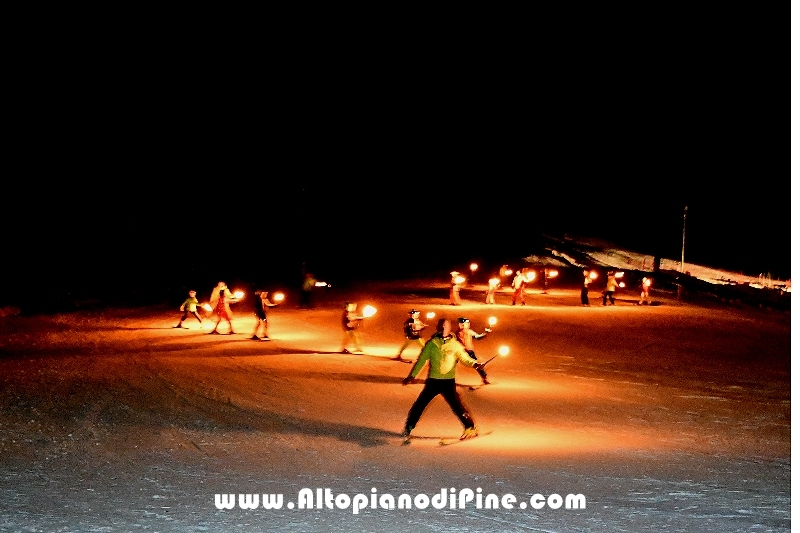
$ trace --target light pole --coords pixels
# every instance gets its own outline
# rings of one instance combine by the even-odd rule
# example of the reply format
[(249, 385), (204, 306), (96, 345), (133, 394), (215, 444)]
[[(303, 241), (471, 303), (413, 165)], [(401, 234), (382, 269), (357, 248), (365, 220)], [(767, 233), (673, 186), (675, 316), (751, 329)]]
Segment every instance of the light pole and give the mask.
[(684, 271), (685, 247), (686, 235), (686, 221), (688, 206), (685, 206), (684, 210), (683, 221), (683, 237), (682, 241), (681, 260), (681, 266), (680, 271), (683, 275)]

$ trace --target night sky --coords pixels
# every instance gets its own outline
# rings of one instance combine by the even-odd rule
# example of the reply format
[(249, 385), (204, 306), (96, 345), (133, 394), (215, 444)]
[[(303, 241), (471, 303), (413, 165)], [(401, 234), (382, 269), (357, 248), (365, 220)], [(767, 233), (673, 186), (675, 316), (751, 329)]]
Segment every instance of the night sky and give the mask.
[(449, 270), (468, 261), (501, 262), (540, 252), (541, 235), (600, 237), (638, 252), (680, 260), (684, 206), (688, 206), (685, 260), (690, 263), (784, 279), (790, 277), (792, 188), (787, 170), (783, 95), (785, 66), (776, 60), (790, 49), (781, 12), (759, 10), (671, 14), (667, 22), (613, 30), (583, 44), (534, 41), (501, 55), (466, 49), (442, 70), (429, 60), (406, 70), (377, 64), (369, 77), (354, 63), (333, 70), (323, 50), (313, 61), (319, 76), (283, 76), (284, 61), (258, 81), (212, 60), (144, 61), (133, 50), (105, 68), (102, 86), (97, 86), (91, 58), (71, 64), (70, 83), (42, 103), (9, 148), (26, 160), (10, 177), (3, 214), (8, 289), (0, 303), (21, 299), (35, 284), (57, 293), (102, 285), (108, 290), (157, 291), (236, 279), (295, 283), (303, 264), (321, 278), (336, 280), (414, 275)]

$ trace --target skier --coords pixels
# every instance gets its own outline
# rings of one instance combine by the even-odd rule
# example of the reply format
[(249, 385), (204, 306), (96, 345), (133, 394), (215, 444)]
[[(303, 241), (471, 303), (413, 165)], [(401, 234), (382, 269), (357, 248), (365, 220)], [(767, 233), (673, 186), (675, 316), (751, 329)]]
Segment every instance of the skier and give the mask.
[(461, 287), (465, 280), (463, 276), (457, 271), (453, 271), (451, 274), (450, 304), (451, 305), (462, 305), (459, 292)]
[(511, 304), (512, 306), (516, 305), (517, 300), (519, 299), (521, 305), (525, 305), (525, 296), (524, 289), (527, 282), (527, 277), (523, 271), (518, 270), (512, 282), (512, 286), (514, 290)]
[(409, 312), (409, 318), (405, 320), (403, 328), (406, 340), (400, 349), (398, 354), (394, 359), (404, 362), (411, 363), (412, 361), (402, 358), (402, 353), (408, 346), (414, 342), (418, 343), (421, 348), (425, 346), (425, 341), (421, 337), (422, 330), (429, 326), (419, 320), (420, 311), (412, 308)]
[(408, 412), (407, 418), (402, 435), (408, 440), (426, 407), (437, 395), (441, 394), (464, 427), (461, 439), (476, 437), (478, 433), (474, 420), (458, 394), (455, 379), (458, 362), (470, 367), (475, 368), (483, 365), (471, 358), (464, 348), (451, 333), (451, 320), (443, 318), (438, 321), (436, 333), (428, 340), (407, 377), (403, 379), (402, 384), (407, 386), (427, 364), (428, 372), (424, 387)]
[(641, 284), (642, 289), (638, 305), (651, 305), (650, 290), (652, 283), (651, 278), (643, 277)]
[(488, 284), (485, 302), (487, 304), (495, 304), (495, 292), (499, 289), (500, 285), (500, 278), (494, 277), (488, 280)]
[(264, 333), (263, 340), (267, 341), (271, 340), (268, 334), (268, 311), (270, 307), (274, 307), (278, 304), (270, 303), (268, 296), (269, 292), (259, 290), (254, 293), (255, 298), (254, 305), (254, 314), (257, 320), (251, 340), (261, 340), (259, 333), (262, 328)]
[(229, 334), (234, 334), (232, 323), (232, 313), (229, 304), (238, 302), (239, 300), (235, 298), (228, 288), (225, 282), (220, 281), (213, 291), (210, 297), (210, 304), (213, 308), (216, 315), (217, 319), (211, 334), (219, 334), (217, 329), (221, 321), (224, 320), (228, 323), (229, 329)]
[(584, 278), (580, 296), (581, 303), (584, 307), (588, 307), (590, 305), (589, 300), (589, 285), (592, 281), (590, 273), (588, 270), (583, 270), (583, 274)]
[[(458, 340), (464, 347), (471, 358), (478, 361), (476, 354), (475, 356), (473, 339), (479, 340), (485, 337), (492, 330), (486, 327), (483, 333), (478, 333), (470, 328), (470, 320), (461, 316), (458, 320), (458, 329), (456, 332), (456, 337)], [(481, 376), (483, 384), (487, 385), (490, 383), (487, 375), (482, 365), (475, 368), (480, 376)]]
[(609, 271), (607, 277), (607, 283), (605, 291), (603, 294), (603, 305), (606, 306), (608, 301), (613, 307), (615, 304), (614, 296), (616, 288), (620, 286), (616, 280), (615, 274), (613, 271)]
[(364, 317), (359, 315), (357, 311), (357, 303), (351, 302), (347, 302), (342, 315), (342, 321), (343, 335), (341, 353), (346, 354), (350, 353), (347, 348), (351, 340), (355, 345), (355, 349), (352, 353), (358, 355), (364, 354), (362, 347), (361, 336), (358, 330)]
[(202, 327), (202, 319), (197, 310), (199, 302), (196, 297), (196, 291), (190, 290), (188, 293), (188, 298), (184, 301), (180, 307), (180, 309), (183, 313), (178, 324), (173, 328), (183, 328), (182, 324), (188, 317), (190, 313), (197, 319), (200, 324), (201, 329)]

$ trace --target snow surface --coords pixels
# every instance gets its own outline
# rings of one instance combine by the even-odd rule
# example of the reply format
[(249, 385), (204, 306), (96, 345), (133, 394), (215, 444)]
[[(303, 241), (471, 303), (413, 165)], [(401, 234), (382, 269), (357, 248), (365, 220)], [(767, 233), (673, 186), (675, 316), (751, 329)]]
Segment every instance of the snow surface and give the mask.
[[(249, 340), (255, 323), (248, 300), (234, 306), (236, 335), (210, 335), (189, 320), (186, 329), (172, 329), (180, 314), (176, 308), (119, 309), (36, 317), (11, 316), (0, 318), (0, 531), (304, 531), (503, 532), (790, 531), (790, 317), (786, 314), (751, 309), (689, 304), (655, 293), (653, 307), (636, 307), (637, 294), (621, 290), (615, 306), (603, 307), (593, 289), (590, 308), (580, 307), (578, 287), (528, 292), (526, 306), (510, 306), (510, 292), (499, 292), (496, 306), (483, 305), (481, 292), (462, 290), (463, 307), (449, 307), (447, 287), (412, 284), (320, 291), (316, 309), (300, 310), (289, 301), (270, 311), (270, 342)], [(499, 319), (492, 333), (475, 345), (479, 358), (486, 360), (506, 344), (512, 351), (486, 366), (493, 384), (471, 391), (481, 381), (474, 369), (459, 368), (458, 389), (486, 436), (440, 448), (439, 437), (458, 437), (462, 426), (439, 397), (428, 407), (414, 433), (421, 437), (402, 447), (400, 434), (407, 411), (422, 387), (422, 380), (401, 386), (411, 366), (390, 360), (404, 340), (401, 325), (411, 307), (453, 318), (466, 315), (478, 329), (493, 315)], [(586, 509), (449, 509), (365, 509), (355, 516), (351, 509), (216, 509), (215, 494), (284, 494), (284, 503), (295, 499), (302, 488), (329, 488), (334, 495), (432, 495), (452, 489), (514, 496), (527, 502), (535, 494), (584, 494)], [(344, 300), (374, 305), (379, 312), (363, 324), (365, 355), (341, 355), (340, 313)]]

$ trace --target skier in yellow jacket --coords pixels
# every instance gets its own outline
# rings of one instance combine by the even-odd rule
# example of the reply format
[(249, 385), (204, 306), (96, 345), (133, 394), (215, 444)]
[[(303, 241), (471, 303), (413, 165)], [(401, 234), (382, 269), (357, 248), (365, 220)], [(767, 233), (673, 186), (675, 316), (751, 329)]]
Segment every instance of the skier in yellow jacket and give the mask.
[(402, 435), (408, 439), (428, 404), (438, 395), (442, 395), (465, 429), (460, 439), (465, 439), (477, 436), (478, 432), (473, 419), (457, 391), (455, 380), (457, 366), (459, 362), (471, 368), (482, 368), (483, 364), (471, 358), (464, 347), (452, 334), (450, 320), (442, 317), (437, 324), (437, 332), (427, 341), (409, 374), (402, 382), (403, 386), (409, 384), (427, 364), (428, 368), (428, 375), (423, 389), (409, 411), (404, 430)]

